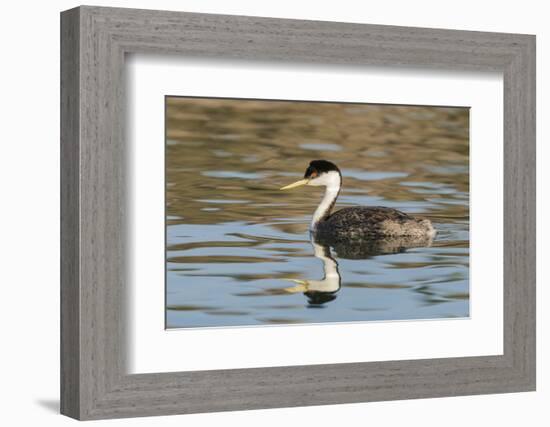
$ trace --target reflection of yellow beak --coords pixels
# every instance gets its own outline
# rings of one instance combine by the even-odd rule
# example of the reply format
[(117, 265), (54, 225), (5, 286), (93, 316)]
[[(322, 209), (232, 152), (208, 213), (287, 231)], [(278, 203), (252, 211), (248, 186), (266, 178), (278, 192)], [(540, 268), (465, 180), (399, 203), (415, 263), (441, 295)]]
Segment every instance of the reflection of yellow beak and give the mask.
[(285, 291), (289, 293), (293, 293), (306, 292), (308, 291), (308, 285), (309, 285), (307, 281), (294, 279), (284, 279), (295, 283), (298, 285), (292, 287), (284, 288)]
[(306, 185), (309, 181), (309, 179), (303, 179), (288, 185), (281, 188), (279, 189), (281, 190), (285, 190), (290, 189), (304, 185)]

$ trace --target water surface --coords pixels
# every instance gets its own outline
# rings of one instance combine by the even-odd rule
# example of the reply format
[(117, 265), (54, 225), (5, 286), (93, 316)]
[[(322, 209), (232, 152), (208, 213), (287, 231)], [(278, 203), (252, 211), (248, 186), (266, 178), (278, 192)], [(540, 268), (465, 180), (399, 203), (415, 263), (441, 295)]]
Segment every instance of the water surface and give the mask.
[[(381, 105), (203, 99), (168, 97), (167, 101), (166, 180), (166, 319), (168, 328), (259, 325), (467, 317), (469, 313), (469, 109)], [(343, 173), (343, 188), (335, 208), (358, 205), (388, 206), (431, 219), (439, 233), (429, 246), (406, 248), (395, 242), (366, 247), (325, 247), (310, 241), (308, 226), (310, 218), (322, 195), (322, 188), (302, 187), (286, 192), (278, 191), (280, 187), (301, 178), (309, 162), (314, 159), (327, 159), (337, 164)]]

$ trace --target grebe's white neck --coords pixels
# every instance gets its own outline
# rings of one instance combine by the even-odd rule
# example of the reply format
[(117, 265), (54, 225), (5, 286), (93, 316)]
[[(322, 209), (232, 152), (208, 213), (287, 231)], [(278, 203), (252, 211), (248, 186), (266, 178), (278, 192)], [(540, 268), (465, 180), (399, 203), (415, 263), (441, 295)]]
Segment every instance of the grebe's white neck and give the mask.
[(342, 183), (341, 174), (337, 171), (329, 171), (310, 181), (308, 185), (317, 186), (325, 186), (326, 188), (325, 193), (319, 205), (313, 215), (309, 230), (314, 230), (319, 222), (329, 216), (338, 196)]

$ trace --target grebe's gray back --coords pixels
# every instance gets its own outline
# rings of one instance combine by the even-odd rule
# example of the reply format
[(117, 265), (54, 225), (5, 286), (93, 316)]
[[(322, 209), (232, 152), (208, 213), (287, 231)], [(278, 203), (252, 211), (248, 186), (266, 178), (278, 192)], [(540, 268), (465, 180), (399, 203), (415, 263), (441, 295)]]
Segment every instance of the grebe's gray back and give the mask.
[(303, 179), (280, 189), (285, 190), (304, 185), (315, 186), (325, 186), (325, 193), (319, 205), (313, 215), (309, 230), (319, 238), (334, 240), (361, 239), (373, 239), (387, 237), (407, 236), (416, 238), (423, 237), (434, 238), (436, 231), (428, 219), (417, 218), (392, 208), (384, 207), (349, 207), (331, 213), (342, 186), (342, 176), (340, 171), (334, 163), (324, 160), (315, 160), (309, 163)]

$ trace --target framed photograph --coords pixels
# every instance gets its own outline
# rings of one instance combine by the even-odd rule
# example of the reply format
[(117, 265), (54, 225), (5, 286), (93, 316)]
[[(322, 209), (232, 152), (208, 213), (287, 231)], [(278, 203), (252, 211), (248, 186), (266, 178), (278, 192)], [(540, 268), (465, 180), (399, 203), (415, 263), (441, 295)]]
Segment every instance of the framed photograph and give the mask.
[(535, 390), (535, 37), (531, 35), (477, 32), (82, 6), (61, 13), (61, 234), (61, 412), (81, 420), (345, 403)]

